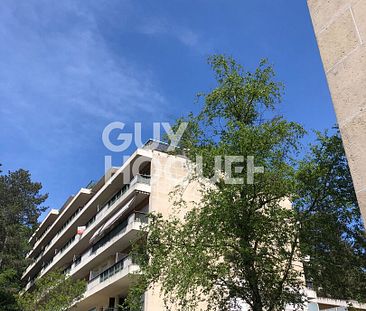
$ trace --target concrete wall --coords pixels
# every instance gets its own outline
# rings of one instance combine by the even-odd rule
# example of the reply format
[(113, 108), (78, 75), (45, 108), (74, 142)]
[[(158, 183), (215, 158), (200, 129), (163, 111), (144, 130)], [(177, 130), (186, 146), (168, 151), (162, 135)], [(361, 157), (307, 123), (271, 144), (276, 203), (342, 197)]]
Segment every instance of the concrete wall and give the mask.
[[(158, 151), (153, 151), (153, 158), (151, 164), (151, 183), (150, 206), (149, 205), (150, 212), (155, 212), (160, 213), (167, 218), (172, 214), (176, 216), (183, 217), (186, 212), (186, 209), (181, 209), (175, 206), (174, 205), (174, 196), (171, 194), (175, 192), (176, 186), (187, 185), (183, 187), (182, 197), (188, 204), (187, 208), (191, 207), (190, 201), (200, 202), (201, 195), (197, 183), (193, 182), (189, 184), (186, 182), (189, 172), (186, 159), (169, 155)], [(144, 297), (145, 305), (145, 311), (159, 311), (166, 310), (163, 302), (163, 298), (160, 295), (160, 291), (159, 284), (152, 289), (146, 292)], [(170, 306), (168, 310), (175, 310), (175, 306)], [(199, 310), (206, 310), (199, 308)]]
[(366, 48), (365, 44), (366, 40), (366, 0), (307, 0), (315, 32), (330, 90), (346, 153), (349, 163), (358, 200), (364, 219), (366, 219)]

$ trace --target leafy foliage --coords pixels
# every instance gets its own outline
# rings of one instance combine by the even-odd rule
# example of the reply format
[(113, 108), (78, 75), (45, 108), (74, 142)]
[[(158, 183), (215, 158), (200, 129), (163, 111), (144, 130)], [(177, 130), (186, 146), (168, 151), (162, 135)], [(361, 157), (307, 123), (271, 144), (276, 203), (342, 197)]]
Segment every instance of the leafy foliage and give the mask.
[(320, 295), (328, 297), (366, 301), (366, 237), (347, 161), (339, 132), (332, 135), (318, 133), (318, 138), (316, 143), (312, 145), (311, 152), (300, 164), (298, 172), (298, 198), (293, 201), (299, 212), (301, 227), (300, 233), (302, 254), (310, 256), (310, 261), (305, 263), (305, 270), (308, 279)]
[[(183, 201), (178, 188), (175, 194), (175, 208), (186, 208), (184, 220), (172, 215), (168, 220), (157, 214), (150, 216), (149, 235), (144, 243), (138, 244), (136, 257), (141, 269), (140, 279), (129, 296), (130, 305), (138, 311), (140, 296), (144, 290), (159, 284), (167, 306), (174, 303), (180, 310), (197, 310), (200, 306), (207, 310), (233, 310), (245, 301), (254, 310), (280, 310), (287, 303), (300, 304), (303, 298), (301, 292), (302, 278), (295, 266), (298, 259), (298, 229), (294, 209), (284, 207), (284, 198), (291, 197), (295, 188), (294, 156), (298, 150), (299, 140), (305, 132), (301, 126), (271, 113), (281, 98), (282, 85), (275, 81), (272, 67), (263, 60), (254, 72), (247, 72), (230, 57), (219, 55), (209, 58), (218, 86), (209, 93), (198, 95), (203, 104), (201, 113), (177, 120), (176, 129), (181, 122), (188, 121), (188, 126), (180, 142), (180, 148), (193, 163), (198, 155), (203, 158), (202, 168), (203, 178), (198, 174), (191, 174), (191, 181), (201, 182), (202, 200), (188, 209), (187, 202)], [(250, 155), (254, 157), (256, 166), (266, 167), (262, 174), (256, 174), (254, 183), (246, 182), (253, 169), (245, 162)], [(226, 155), (242, 157), (239, 162), (225, 167)], [(232, 183), (230, 177), (240, 178), (242, 182)], [(220, 167), (214, 166), (216, 160)], [(209, 177), (212, 183), (206, 182)]]
[(16, 297), (17, 297), (17, 293), (20, 289), (20, 284), (19, 279), (15, 270), (10, 268), (6, 268), (8, 269), (3, 269), (0, 273), (0, 302), (2, 310), (7, 311), (19, 311), (19, 306)]
[(26, 254), (29, 249), (28, 240), (38, 225), (37, 219), (46, 208), (40, 205), (46, 200), (47, 196), (40, 193), (42, 187), (40, 183), (33, 182), (28, 171), (22, 169), (6, 174), (0, 175), (0, 303), (3, 310), (17, 310), (16, 299), (15, 293), (21, 289), (20, 278), (22, 273), (28, 262), (25, 259)]
[(65, 311), (76, 301), (82, 297), (86, 287), (86, 280), (75, 280), (56, 270), (47, 273), (43, 278), (37, 279), (34, 288), (31, 292), (27, 292), (19, 296), (19, 303), (21, 306), (23, 311)]

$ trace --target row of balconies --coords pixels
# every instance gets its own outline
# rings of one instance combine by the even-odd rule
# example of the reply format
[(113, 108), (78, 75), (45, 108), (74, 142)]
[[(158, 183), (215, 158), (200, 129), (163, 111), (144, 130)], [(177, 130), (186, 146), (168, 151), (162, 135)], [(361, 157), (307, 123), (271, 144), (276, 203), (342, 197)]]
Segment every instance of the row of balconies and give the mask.
[[(44, 275), (48, 271), (54, 266), (52, 263), (56, 264), (63, 256), (70, 249), (92, 230), (99, 224), (101, 220), (107, 218), (112, 210), (114, 205), (118, 205), (128, 194), (129, 189), (133, 190), (133, 186), (139, 183), (145, 184), (149, 184), (150, 178), (149, 176), (136, 175), (133, 179), (130, 184), (127, 184), (106, 203), (98, 212), (98, 213), (91, 218), (86, 225), (86, 229), (82, 235), (74, 235), (50, 260), (43, 264), (41, 271), (32, 279), (27, 283), (26, 290), (32, 286), (36, 277)], [(114, 236), (109, 240), (104, 239), (105, 243), (97, 248), (99, 249), (89, 249), (80, 256), (76, 257), (71, 266), (64, 270), (72, 275), (83, 267), (85, 263), (88, 263), (100, 253), (116, 241), (122, 238), (122, 236), (126, 235), (130, 237), (131, 233), (140, 230), (140, 224), (144, 222), (142, 218), (146, 217), (139, 213), (134, 213), (128, 217), (128, 220), (118, 234)], [(56, 235), (51, 241), (48, 246), (43, 252), (45, 254), (58, 238)], [(34, 267), (35, 263), (28, 267), (27, 272)], [(66, 226), (63, 230), (67, 230)]]
[(143, 226), (147, 221), (146, 214), (138, 212), (133, 212), (127, 219), (114, 229), (107, 235), (100, 240), (91, 247), (73, 262), (68, 273), (72, 275), (81, 270), (86, 264), (93, 265), (93, 260), (98, 256), (110, 248), (113, 252), (116, 248), (115, 245), (118, 244), (125, 246), (129, 245), (132, 239), (138, 238), (139, 232), (143, 231)]
[[(33, 248), (26, 255), (27, 258), (34, 257), (38, 258), (40, 254), (48, 245), (50, 241), (45, 245), (42, 245), (47, 237), (48, 239), (50, 234), (46, 234), (52, 231), (56, 231), (61, 220), (64, 227), (66, 226), (68, 221), (76, 215), (72, 215), (66, 222), (62, 219), (64, 214), (73, 206), (77, 205), (81, 208), (82, 206), (91, 205), (87, 203), (92, 199), (90, 203), (94, 203), (93, 192), (98, 194), (94, 197), (99, 197), (99, 194), (103, 194), (104, 190), (108, 189), (111, 183), (117, 179), (115, 177), (119, 177), (123, 174), (128, 174), (125, 176), (129, 176), (128, 172), (133, 164), (138, 159), (145, 159), (143, 163), (148, 163), (151, 158), (151, 153), (139, 148), (124, 164), (118, 171), (116, 168), (110, 169), (103, 178), (102, 177), (98, 183), (93, 183), (93, 187), (82, 188), (76, 196), (70, 197), (59, 211), (55, 210), (51, 210), (44, 220), (47, 227), (40, 236), (36, 237), (36, 233), (30, 238), (29, 242), (33, 244)], [(143, 174), (149, 174), (151, 171), (143, 168), (139, 171)], [(59, 228), (57, 233), (53, 232), (52, 235), (63, 233), (65, 228)], [(49, 218), (57, 214), (58, 215), (57, 219), (52, 223)], [(107, 176), (114, 176), (114, 177), (109, 177), (108, 183), (105, 183)], [(38, 250), (42, 247), (41, 251)], [(77, 210), (76, 214), (78, 214)]]
[[(63, 272), (72, 275), (73, 275), (87, 265), (93, 266), (93, 260), (98, 256), (110, 248), (112, 254), (115, 250), (115, 246), (118, 242), (122, 245), (128, 245), (132, 238), (138, 238), (140, 233), (143, 229), (143, 225), (147, 223), (147, 218), (145, 213), (135, 212), (128, 217), (126, 221), (122, 222), (120, 227), (110, 235), (108, 240), (104, 240), (102, 244), (95, 248), (95, 244), (91, 247), (73, 262), (71, 266), (67, 267)], [(125, 268), (132, 266), (131, 258), (125, 255), (115, 264), (103, 271), (95, 275), (90, 274), (91, 276), (87, 286), (86, 294), (100, 283), (102, 283)], [(35, 280), (33, 279), (26, 286), (25, 290), (27, 290), (34, 284)], [(137, 265), (133, 265), (133, 271), (137, 269)], [(44, 269), (49, 266), (53, 260), (43, 268)], [(100, 285), (101, 289), (104, 287)], [(99, 276), (99, 282), (97, 279)]]
[[(38, 260), (41, 253), (41, 257), (49, 247), (52, 241), (52, 239), (47, 242), (44, 246), (40, 247), (44, 241), (45, 237), (49, 231), (50, 232), (53, 228), (54, 230), (54, 224), (49, 226), (48, 227), (43, 233), (35, 242), (32, 249), (27, 253), (26, 257), (28, 258), (41, 247), (40, 254), (39, 253), (36, 257)], [(53, 239), (54, 239), (62, 233), (64, 233), (67, 226), (72, 220), (74, 218), (80, 213), (83, 208), (83, 207), (80, 206), (72, 215), (67, 218), (63, 225), (54, 235)], [(86, 189), (82, 188), (79, 192), (77, 196), (72, 199), (69, 198), (68, 200), (60, 211), (65, 209), (65, 205), (72, 204), (70, 203), (74, 201), (72, 200), (76, 200), (79, 195), (91, 195), (92, 193), (91, 189)], [(62, 212), (59, 216), (58, 219), (62, 216)], [(85, 208), (85, 203), (82, 204)], [(57, 224), (57, 220), (56, 218), (56, 222)]]
[[(102, 271), (94, 270), (90, 270), (88, 283), (83, 297), (81, 303), (96, 294), (101, 294), (106, 297), (114, 295), (113, 288), (118, 288), (127, 286), (130, 281), (130, 277), (139, 271), (138, 266), (133, 263), (132, 259), (128, 254), (116, 253), (116, 250), (123, 250), (125, 246), (130, 245), (131, 239), (139, 238), (144, 226), (147, 222), (147, 218), (145, 213), (133, 212), (129, 217), (103, 238), (107, 237), (107, 240), (100, 240), (96, 243), (76, 260), (72, 264), (65, 272), (71, 276), (75, 276), (79, 272), (88, 266), (95, 267), (94, 261), (98, 258), (109, 258), (115, 254), (115, 262)], [(107, 307), (102, 310), (109, 310)], [(80, 310), (85, 310), (82, 306)]]
[[(78, 208), (67, 220), (65, 223), (52, 239), (46, 244), (39, 254), (35, 257), (33, 262), (32, 263), (26, 270), (24, 274), (26, 274), (40, 261), (43, 256), (58, 239), (60, 235), (64, 233), (69, 226), (68, 227), (69, 223), (71, 225), (72, 220), (84, 209), (82, 208)], [(44, 233), (43, 235), (48, 232), (51, 228), (51, 225)], [(43, 268), (45, 268), (45, 264), (43, 264)]]
[[(58, 268), (62, 268), (64, 273), (69, 275), (76, 279), (89, 279), (84, 297), (76, 306), (81, 310), (89, 310), (95, 306), (100, 311), (102, 307), (104, 311), (120, 311), (120, 308), (105, 308), (110, 302), (100, 303), (100, 297), (124, 297), (125, 291), (130, 284), (132, 275), (138, 271), (138, 266), (133, 263), (129, 254), (131, 247), (131, 241), (141, 237), (143, 226), (147, 221), (146, 215), (148, 211), (147, 196), (150, 192), (150, 175), (135, 175), (129, 183), (124, 185), (117, 191), (123, 183), (124, 174), (129, 172), (134, 175), (132, 167), (136, 160), (144, 158), (147, 163), (152, 159), (151, 150), (139, 150), (119, 168), (114, 171), (114, 175), (105, 182), (102, 178), (93, 193), (88, 189), (81, 189), (79, 193), (66, 202), (63, 209), (57, 212), (58, 216), (49, 219), (43, 223), (42, 233), (32, 239), (33, 249), (28, 253), (28, 257), (35, 257), (33, 262), (24, 273), (23, 278), (32, 277), (26, 286), (25, 290), (31, 289), (36, 279), (43, 276), (49, 271)], [(139, 172), (149, 174), (150, 170), (150, 164), (146, 164)], [(138, 212), (133, 209), (143, 207), (145, 212)], [(104, 203), (99, 209), (99, 204)]]

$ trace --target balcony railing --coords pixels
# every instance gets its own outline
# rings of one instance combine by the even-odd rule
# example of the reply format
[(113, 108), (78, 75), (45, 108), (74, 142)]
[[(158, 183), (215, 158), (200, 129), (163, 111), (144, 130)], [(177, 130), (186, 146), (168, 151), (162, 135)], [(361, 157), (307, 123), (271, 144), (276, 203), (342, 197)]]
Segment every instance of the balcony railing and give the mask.
[(126, 256), (110, 267), (95, 276), (90, 280), (89, 281), (87, 287), (87, 291), (104, 282), (112, 277), (117, 274), (126, 269), (133, 264), (130, 256)]
[[(129, 184), (125, 184), (120, 191), (119, 191), (109, 200), (104, 204), (103, 208), (100, 209), (97, 214), (88, 221), (86, 230), (87, 229), (91, 230), (94, 224), (104, 217), (108, 213), (107, 210), (129, 190), (134, 184), (140, 183), (150, 185), (150, 175), (142, 175), (138, 174), (131, 180)], [(82, 206), (84, 207), (78, 209), (67, 221), (66, 227), (65, 223), (53, 239), (51, 239), (45, 246), (42, 255), (47, 252), (50, 248), (59, 238), (60, 234), (64, 233), (70, 226), (72, 221), (78, 214), (85, 209), (86, 205)], [(53, 259), (60, 257), (63, 252), (68, 249), (78, 241), (78, 239), (75, 239), (63, 249), (56, 254), (41, 270), (41, 274), (43, 274), (48, 266), (55, 260)], [(146, 222), (146, 215), (136, 213), (135, 221), (143, 223)], [(35, 266), (36, 262), (40, 261), (43, 256), (39, 256), (36, 261), (27, 268), (26, 273), (27, 273)], [(82, 257), (78, 264), (83, 261)], [(87, 232), (85, 230), (84, 234)]]
[(40, 234), (40, 236), (35, 238), (35, 241), (37, 241), (41, 239), (42, 239), (43, 236), (50, 230), (51, 226), (49, 224), (46, 229)]
[(41, 273), (42, 273), (46, 270), (49, 265), (53, 262), (54, 258), (53, 256), (49, 261), (43, 263), (43, 268), (42, 266)]
[(137, 183), (150, 184), (150, 176), (148, 175), (136, 175), (131, 181), (129, 184), (125, 184), (118, 192), (114, 194), (112, 198), (107, 201), (103, 206), (86, 224), (86, 228), (90, 227), (92, 224), (104, 216), (107, 210), (120, 198), (130, 189), (130, 187)]
[(35, 283), (35, 278), (31, 279), (26, 285), (25, 290), (26, 291), (32, 287)]
[(100, 274), (99, 278), (99, 282), (101, 283), (105, 281), (111, 277), (116, 274), (120, 271), (125, 268), (126, 259), (124, 258)]
[(75, 235), (67, 241), (59, 250), (57, 253), (57, 254), (61, 254), (73, 243), (76, 238), (77, 235)]
[(151, 178), (151, 176), (149, 175), (145, 175), (139, 174), (137, 175), (131, 180), (130, 184), (131, 186), (135, 184), (136, 183), (141, 183), (148, 184), (149, 186)]
[(147, 223), (147, 215), (144, 213), (138, 212), (136, 212), (132, 214), (117, 226), (108, 233), (96, 243), (93, 245), (92, 249), (92, 253), (96, 252), (99, 248), (103, 247), (104, 245), (108, 243), (112, 240), (114, 240), (114, 237), (119, 236), (125, 233), (127, 228), (129, 224), (134, 222), (139, 223)]
[(116, 227), (105, 236), (86, 251), (79, 257), (74, 262), (71, 269), (70, 274), (73, 274), (78, 266), (82, 267), (85, 263), (89, 262), (94, 257), (103, 249), (105, 249), (118, 240), (125, 234), (128, 226), (134, 223), (141, 224), (146, 224), (148, 220), (147, 215), (141, 212), (135, 212), (130, 214), (128, 218)]
[(131, 181), (129, 184), (125, 184), (120, 191), (119, 191), (109, 200), (104, 204), (102, 208), (98, 211), (96, 215), (91, 218), (86, 224), (86, 230), (84, 233), (84, 235), (95, 226), (95, 223), (97, 223), (106, 216), (109, 212), (109, 208), (117, 202), (130, 188), (132, 186), (137, 183), (141, 183), (149, 185), (150, 183), (150, 176), (148, 175), (136, 175)]
[[(73, 219), (80, 213), (83, 208), (78, 208), (70, 217), (65, 223), (62, 227), (50, 241), (46, 244), (44, 248), (39, 255), (35, 258), (33, 263), (27, 268), (26, 273), (28, 273), (35, 265), (42, 257), (45, 252), (47, 252), (51, 245), (55, 244), (54, 243), (58, 238), (60, 234), (64, 232), (72, 220)], [(61, 253), (65, 250), (64, 249), (62, 249), (58, 252)], [(67, 246), (69, 245), (65, 246), (65, 249), (69, 247)], [(49, 226), (49, 228), (48, 231), (50, 228)]]
[(44, 236), (47, 233), (51, 230), (51, 226), (49, 225), (45, 231), (37, 238), (36, 238), (34, 243), (33, 244), (33, 248), (30, 250), (29, 251), (26, 255), (26, 257), (29, 257), (32, 252), (34, 248), (36, 248), (41, 241), (41, 240)]
[(69, 223), (71, 223), (71, 222), (83, 209), (83, 207), (79, 207), (66, 221), (62, 226), (56, 233), (56, 237), (62, 234), (65, 230)]

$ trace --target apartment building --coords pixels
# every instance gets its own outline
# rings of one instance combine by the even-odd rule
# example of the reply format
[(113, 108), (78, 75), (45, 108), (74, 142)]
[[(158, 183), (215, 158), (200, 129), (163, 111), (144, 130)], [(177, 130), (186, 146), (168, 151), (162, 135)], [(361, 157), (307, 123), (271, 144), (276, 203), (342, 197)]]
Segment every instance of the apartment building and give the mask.
[[(32, 250), (26, 255), (33, 260), (22, 276), (23, 280), (27, 282), (26, 291), (33, 286), (35, 280), (53, 269), (60, 269), (75, 279), (85, 279), (87, 283), (87, 288), (83, 298), (72, 309), (83, 311), (100, 311), (105, 310), (116, 311), (125, 298), (128, 288), (132, 281), (138, 268), (132, 261), (129, 255), (131, 248), (131, 242), (141, 237), (146, 221), (146, 212), (159, 212), (167, 216), (171, 210), (169, 201), (170, 193), (176, 185), (183, 182), (188, 172), (186, 160), (182, 157), (169, 155), (165, 152), (166, 146), (160, 143), (150, 141), (141, 148), (137, 149), (133, 155), (119, 168), (113, 168), (97, 182), (79, 190), (77, 194), (69, 198), (59, 211), (51, 210), (29, 241), (32, 245)], [(163, 310), (162, 300), (152, 292), (147, 292), (143, 298), (144, 311)], [(190, 200), (198, 200), (199, 192), (192, 186), (188, 186), (184, 195)]]
[[(185, 185), (184, 198), (188, 201), (196, 201), (201, 198), (196, 184), (187, 184), (188, 169), (187, 160), (182, 157), (166, 154), (166, 145), (150, 141), (137, 150), (120, 168), (113, 168), (97, 182), (80, 189), (77, 194), (69, 198), (59, 210), (51, 210), (42, 222), (29, 241), (32, 245), (32, 250), (26, 255), (33, 260), (22, 276), (26, 284), (26, 290), (30, 290), (36, 279), (43, 276), (50, 270), (59, 269), (76, 279), (86, 279), (87, 287), (83, 298), (73, 306), (69, 310), (88, 311), (118, 311), (125, 298), (138, 269), (129, 256), (131, 249), (131, 243), (145, 234), (144, 225), (147, 221), (146, 214), (150, 212), (160, 212), (166, 217), (172, 212), (171, 201), (171, 191), (178, 185)], [(310, 302), (304, 306), (303, 310), (317, 311), (322, 310), (346, 310), (350, 302), (319, 297), (313, 289), (305, 289)], [(163, 303), (158, 291), (149, 290), (143, 297), (144, 311), (164, 311)], [(366, 310), (366, 304), (352, 303), (355, 310)], [(250, 310), (246, 304), (242, 306), (243, 311)], [(285, 311), (294, 310), (289, 305)], [(300, 261), (297, 268), (302, 269)]]

